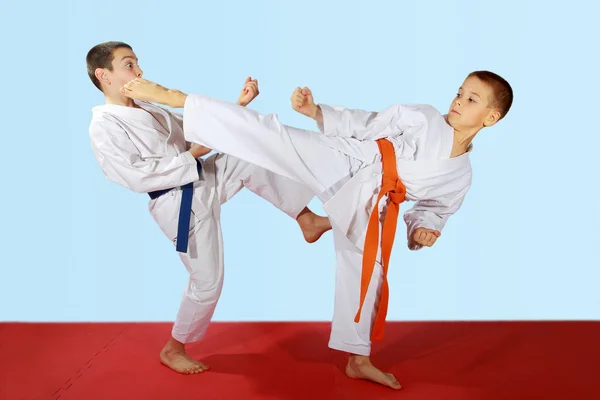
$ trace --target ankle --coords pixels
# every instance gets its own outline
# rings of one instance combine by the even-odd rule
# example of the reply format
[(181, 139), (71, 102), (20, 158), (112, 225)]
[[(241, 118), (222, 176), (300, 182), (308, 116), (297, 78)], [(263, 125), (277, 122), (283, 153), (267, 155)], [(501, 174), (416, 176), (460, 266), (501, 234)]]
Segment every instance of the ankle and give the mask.
[(354, 354), (350, 354), (349, 358), (349, 362), (350, 362), (358, 366), (368, 365), (371, 364), (369, 356), (366, 356)]
[(182, 343), (171, 337), (163, 349), (164, 352), (170, 353), (181, 352), (185, 352), (185, 344)]
[(362, 364), (369, 361), (369, 356), (365, 356), (358, 354), (354, 354), (350, 353), (350, 355), (349, 360), (356, 363), (361, 364)]
[(312, 214), (312, 211), (306, 207), (297, 215), (296, 220), (300, 222), (302, 220), (304, 220)]
[(169, 89), (167, 90), (168, 96), (168, 104), (167, 105), (172, 108), (182, 108), (184, 107), (187, 96), (187, 95), (182, 92), (178, 90)]

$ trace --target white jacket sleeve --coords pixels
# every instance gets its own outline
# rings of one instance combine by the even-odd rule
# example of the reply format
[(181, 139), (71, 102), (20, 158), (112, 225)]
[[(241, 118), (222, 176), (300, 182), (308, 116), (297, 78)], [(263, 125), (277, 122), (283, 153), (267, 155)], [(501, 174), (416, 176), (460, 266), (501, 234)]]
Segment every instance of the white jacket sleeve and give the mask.
[(144, 193), (181, 186), (199, 179), (196, 161), (190, 152), (186, 151), (174, 156), (162, 156), (142, 158), (139, 151), (129, 138), (125, 130), (116, 123), (104, 120), (95, 122), (90, 127), (90, 135), (92, 143), (92, 149), (101, 168), (107, 179), (135, 192)]
[(411, 242), (411, 237), (416, 228), (423, 228), (440, 231), (441, 233), (449, 218), (459, 210), (470, 187), (470, 185), (459, 192), (448, 196), (433, 200), (418, 200), (411, 209), (407, 210), (404, 214), (404, 220), (407, 226), (407, 237), (410, 250), (420, 250), (422, 246)]
[(323, 115), (323, 124), (317, 124), (320, 131), (328, 136), (334, 136), (350, 138), (354, 138), (360, 140), (377, 140), (381, 138), (400, 133), (397, 126), (401, 116), (402, 106), (398, 105), (391, 106), (380, 112), (372, 112), (355, 109), (348, 109), (344, 107), (319, 104)]

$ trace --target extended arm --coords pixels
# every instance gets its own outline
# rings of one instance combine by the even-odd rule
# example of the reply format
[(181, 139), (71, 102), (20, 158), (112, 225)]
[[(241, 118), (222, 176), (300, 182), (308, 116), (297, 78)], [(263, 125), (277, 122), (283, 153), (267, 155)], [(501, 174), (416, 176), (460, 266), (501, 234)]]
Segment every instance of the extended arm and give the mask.
[(375, 140), (400, 134), (399, 122), (402, 116), (402, 105), (393, 105), (380, 112), (375, 112), (356, 109), (350, 109), (343, 107), (334, 107), (323, 104), (315, 104), (311, 91), (307, 88), (297, 88), (291, 96), (292, 107), (297, 111), (315, 120), (320, 131), (326, 135), (351, 138), (362, 140)]

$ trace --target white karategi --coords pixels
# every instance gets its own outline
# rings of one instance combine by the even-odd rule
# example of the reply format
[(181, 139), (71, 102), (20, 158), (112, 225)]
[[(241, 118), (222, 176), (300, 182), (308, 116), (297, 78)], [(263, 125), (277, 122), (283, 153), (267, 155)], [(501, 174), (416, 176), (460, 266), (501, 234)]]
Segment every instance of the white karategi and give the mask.
[[(245, 187), (268, 201), (294, 219), (314, 197), (314, 193), (304, 185), (226, 154), (215, 154), (205, 160), (199, 159), (203, 168), (199, 177), (197, 162), (188, 150), (191, 144), (184, 139), (182, 116), (147, 102), (135, 102), (142, 108), (137, 108), (114, 105), (104, 105), (92, 108), (93, 115), (89, 130), (93, 152), (102, 170), (108, 179), (135, 192), (143, 193), (182, 186), (193, 181), (194, 191), (187, 253), (178, 253), (190, 276), (172, 331), (173, 337), (180, 342), (188, 343), (200, 340), (204, 335), (212, 317), (222, 289), (224, 268), (222, 235), (220, 221), (220, 206)], [(177, 188), (149, 202), (150, 213), (166, 236), (176, 244), (181, 191)]]
[[(382, 279), (382, 271), (380, 254), (366, 297), (359, 324), (353, 321), (359, 306), (362, 256), (368, 221), (381, 187), (382, 171), (381, 156), (375, 139), (388, 138), (392, 143), (396, 152), (398, 173), (407, 190), (406, 200), (417, 202), (404, 215), (409, 237), (416, 227), (442, 230), (448, 218), (458, 210), (471, 184), (471, 167), (467, 153), (455, 158), (450, 158), (453, 141), (453, 129), (435, 108), (425, 105), (395, 105), (378, 113), (321, 105), (323, 112), (323, 126), (318, 126), (322, 133), (303, 130), (281, 124), (274, 114), (265, 116), (237, 105), (193, 93), (187, 97), (184, 108), (184, 133), (187, 140), (202, 144), (260, 166), (309, 186), (322, 201), (332, 224), (337, 258), (335, 302), (331, 335), (329, 344), (331, 348), (356, 354), (369, 355), (371, 346), (370, 334), (378, 305)], [(379, 208), (382, 219), (387, 208), (383, 200)], [(418, 250), (421, 246), (413, 246), (411, 250)]]

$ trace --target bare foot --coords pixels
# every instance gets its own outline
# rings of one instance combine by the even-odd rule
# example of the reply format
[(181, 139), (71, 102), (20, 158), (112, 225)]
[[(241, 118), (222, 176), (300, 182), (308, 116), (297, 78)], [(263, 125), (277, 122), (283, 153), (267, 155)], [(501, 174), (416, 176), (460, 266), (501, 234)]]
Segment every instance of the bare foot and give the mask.
[(209, 369), (207, 365), (191, 358), (186, 352), (182, 344), (171, 339), (163, 349), (160, 354), (160, 360), (162, 364), (177, 372), (184, 374), (195, 374), (203, 372)]
[(386, 373), (373, 366), (368, 356), (351, 355), (346, 368), (346, 375), (351, 378), (356, 379), (363, 379), (372, 381), (396, 390), (401, 389), (401, 386), (394, 376), (390, 373)]
[(125, 84), (121, 89), (121, 93), (126, 96), (133, 99), (158, 103), (177, 108), (183, 106), (186, 95), (179, 91), (168, 89), (155, 83), (142, 78), (136, 78)]
[(305, 240), (309, 243), (314, 243), (326, 232), (331, 229), (331, 224), (328, 218), (316, 215), (306, 207), (298, 216), (296, 219), (302, 231)]

